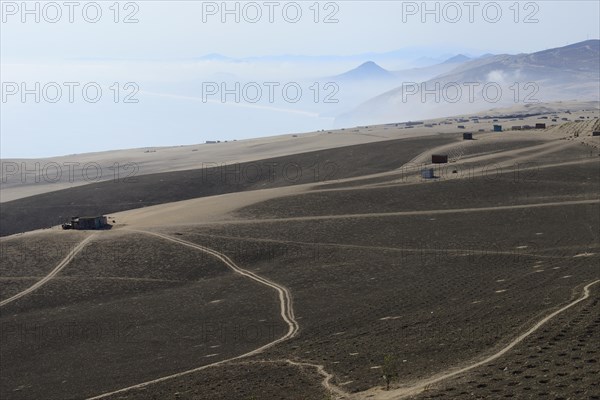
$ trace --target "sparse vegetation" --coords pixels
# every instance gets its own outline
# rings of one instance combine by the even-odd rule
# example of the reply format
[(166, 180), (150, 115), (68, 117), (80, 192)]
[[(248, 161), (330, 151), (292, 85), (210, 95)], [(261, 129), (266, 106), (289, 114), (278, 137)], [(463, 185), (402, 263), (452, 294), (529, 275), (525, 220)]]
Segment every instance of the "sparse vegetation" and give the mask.
[(390, 385), (398, 376), (398, 367), (396, 358), (392, 355), (389, 354), (384, 357), (382, 369), (383, 374), (383, 378), (386, 384), (386, 390), (390, 390)]

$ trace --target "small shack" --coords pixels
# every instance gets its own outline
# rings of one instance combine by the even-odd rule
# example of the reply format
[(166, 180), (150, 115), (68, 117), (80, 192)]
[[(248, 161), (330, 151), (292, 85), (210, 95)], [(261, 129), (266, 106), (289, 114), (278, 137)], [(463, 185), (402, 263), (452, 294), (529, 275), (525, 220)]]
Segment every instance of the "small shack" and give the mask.
[(63, 224), (62, 227), (64, 229), (87, 230), (91, 230), (102, 229), (108, 227), (107, 216), (91, 216), (89, 217), (72, 217), (70, 222)]
[(592, 136), (600, 136), (600, 131), (593, 131)]
[(445, 155), (436, 154), (432, 155), (432, 163), (437, 164), (449, 163), (448, 162), (448, 155)]
[(460, 129), (465, 129), (465, 126), (463, 125), (458, 125), (457, 128)]
[(546, 124), (544, 123), (536, 123), (535, 128), (536, 129), (546, 129)]
[(493, 125), (493, 131), (496, 132), (502, 132), (502, 125)]
[(472, 133), (468, 132), (464, 132), (466, 133), (463, 133), (463, 140), (473, 140), (473, 136)]
[(432, 168), (426, 168), (421, 170), (421, 177), (424, 179), (433, 179), (434, 177), (434, 169)]

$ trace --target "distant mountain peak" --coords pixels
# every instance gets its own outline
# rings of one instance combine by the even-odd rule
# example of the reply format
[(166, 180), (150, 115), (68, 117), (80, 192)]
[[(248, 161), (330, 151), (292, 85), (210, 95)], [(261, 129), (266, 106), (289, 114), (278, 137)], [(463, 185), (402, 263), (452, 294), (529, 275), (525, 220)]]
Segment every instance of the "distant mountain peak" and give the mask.
[(390, 72), (386, 70), (373, 61), (366, 61), (353, 70), (352, 70), (348, 72), (357, 71), (362, 71), (370, 73), (381, 74), (389, 74)]
[(366, 61), (357, 68), (378, 68), (383, 69), (378, 64), (373, 61)]
[(443, 62), (445, 63), (443, 64), (456, 63), (460, 63), (465, 62), (471, 60), (471, 58), (462, 54), (458, 54), (458, 55), (452, 57)]
[(342, 74), (336, 76), (335, 78), (343, 80), (360, 80), (379, 79), (383, 79), (392, 78), (393, 74), (380, 66), (376, 63), (372, 61), (366, 61), (357, 67), (353, 69)]
[(233, 61), (233, 58), (217, 53), (209, 53), (211, 54), (207, 54), (197, 58), (200, 60), (211, 61)]

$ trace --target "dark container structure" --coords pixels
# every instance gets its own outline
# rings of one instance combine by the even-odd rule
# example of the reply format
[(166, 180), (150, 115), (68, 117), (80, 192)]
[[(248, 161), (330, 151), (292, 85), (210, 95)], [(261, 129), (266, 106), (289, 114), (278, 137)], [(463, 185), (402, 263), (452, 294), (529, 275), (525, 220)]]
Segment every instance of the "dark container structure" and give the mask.
[(437, 164), (448, 163), (448, 155), (443, 155), (435, 154), (433, 155), (432, 156), (432, 163)]
[(93, 216), (91, 217), (72, 217), (70, 222), (62, 225), (62, 229), (88, 230), (93, 230), (106, 228), (108, 226), (107, 217), (105, 216)]

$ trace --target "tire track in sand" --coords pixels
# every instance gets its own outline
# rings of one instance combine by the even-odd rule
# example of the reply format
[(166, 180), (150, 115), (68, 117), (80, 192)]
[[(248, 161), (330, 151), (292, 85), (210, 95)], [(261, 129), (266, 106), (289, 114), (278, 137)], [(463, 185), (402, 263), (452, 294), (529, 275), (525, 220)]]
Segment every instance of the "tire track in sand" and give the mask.
[(226, 255), (209, 248), (181, 239), (155, 232), (136, 230), (130, 229), (130, 231), (156, 236), (165, 240), (174, 242), (206, 253), (221, 261), (236, 273), (269, 287), (277, 291), (279, 296), (280, 306), (280, 314), (282, 318), (289, 327), (288, 332), (283, 336), (252, 351), (227, 359), (192, 369), (173, 374), (124, 388), (88, 398), (88, 400), (93, 400), (105, 398), (116, 394), (120, 394), (131, 390), (140, 389), (150, 385), (193, 373), (229, 362), (261, 353), (263, 351), (295, 336), (299, 329), (299, 325), (294, 316), (291, 294), (287, 288), (242, 268), (237, 265)]
[(47, 275), (33, 285), (26, 289), (16, 294), (11, 297), (0, 302), (0, 307), (4, 306), (38, 289), (49, 281), (57, 275), (62, 269), (68, 265), (70, 261), (74, 258), (76, 254), (80, 252), (95, 235), (91, 235), (84, 239), (68, 253), (62, 261)]
[(372, 389), (362, 393), (354, 398), (358, 399), (387, 400), (398, 400), (419, 394), (427, 387), (477, 368), (501, 357), (536, 331), (553, 318), (572, 307), (590, 297), (590, 287), (600, 282), (599, 279), (588, 284), (583, 288), (583, 292), (580, 297), (548, 315), (540, 320), (531, 328), (518, 336), (507, 345), (495, 353), (479, 361), (462, 368), (446, 372), (433, 377), (424, 379), (415, 383), (410, 386), (384, 391), (380, 389)]

